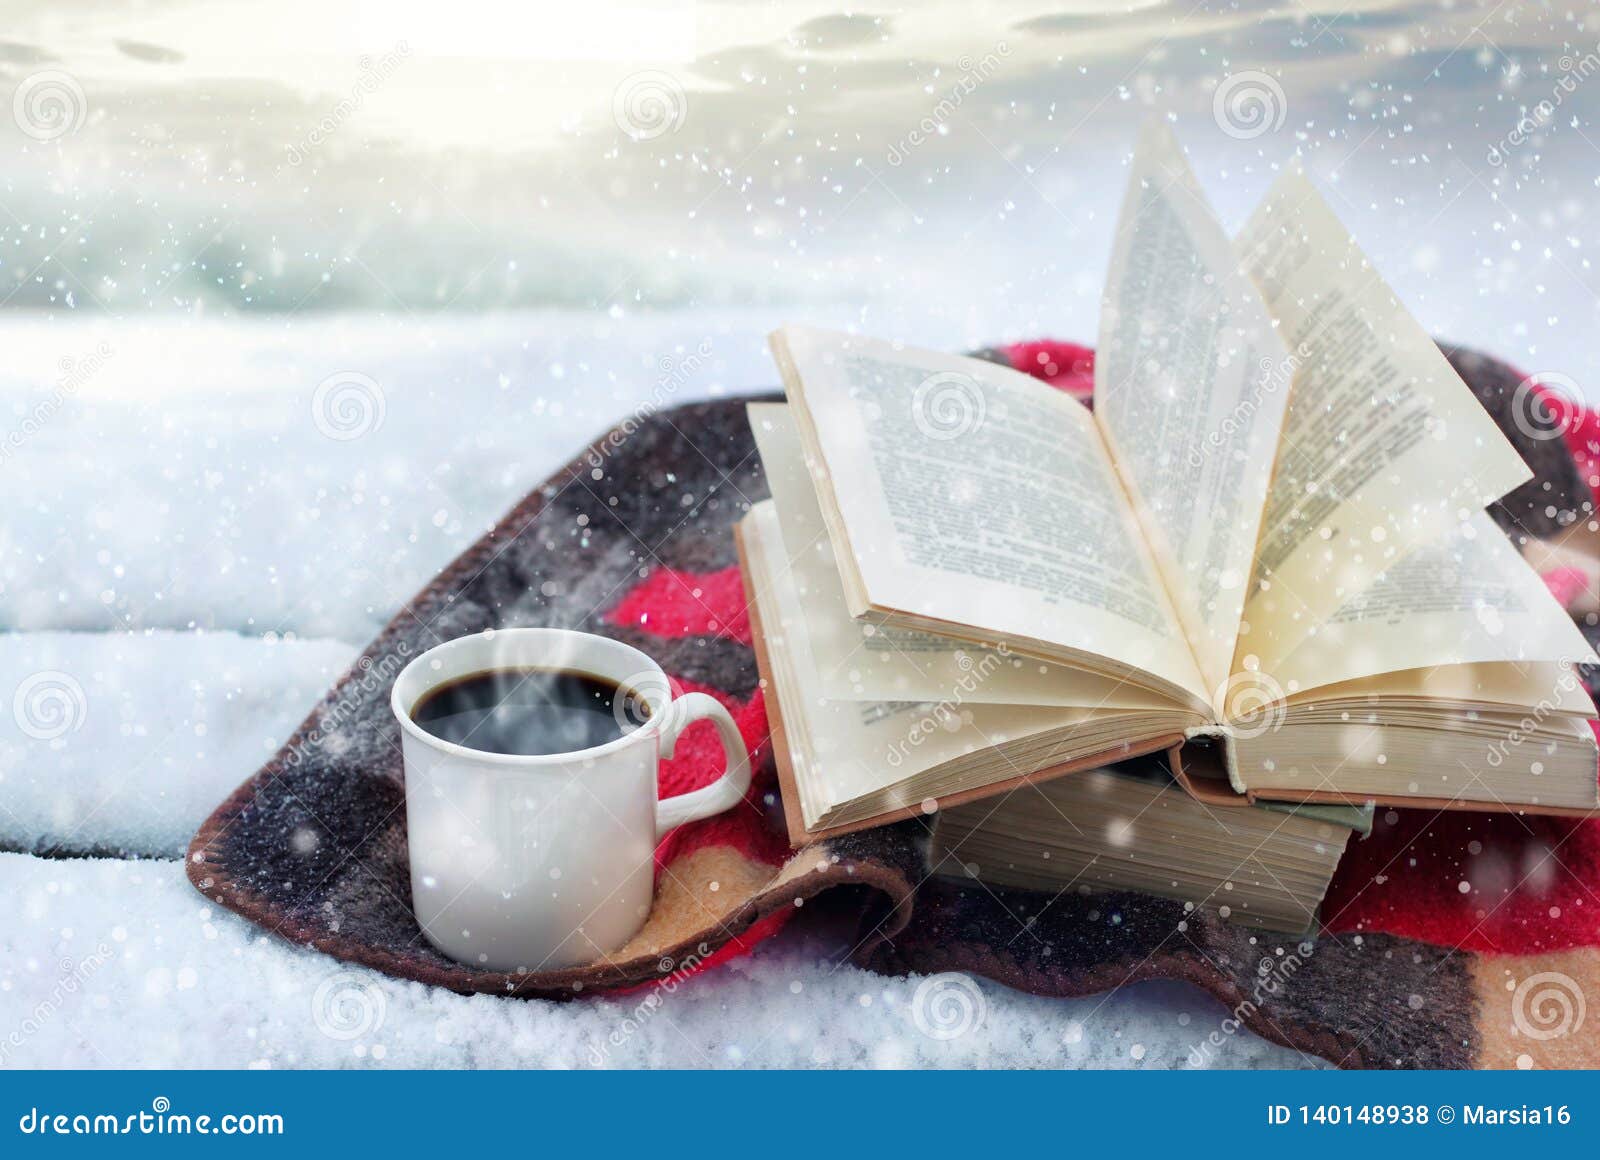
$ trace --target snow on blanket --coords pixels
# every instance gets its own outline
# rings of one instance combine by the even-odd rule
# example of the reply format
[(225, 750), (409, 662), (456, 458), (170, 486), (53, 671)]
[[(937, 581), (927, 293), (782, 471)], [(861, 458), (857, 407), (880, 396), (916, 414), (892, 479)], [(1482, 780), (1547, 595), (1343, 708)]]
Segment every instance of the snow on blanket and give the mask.
[(225, 633), (33, 633), (0, 635), (0, 694), (12, 711), (0, 714), (0, 850), (112, 853), (177, 858), (205, 817), (281, 745), (357, 652), (357, 646), (337, 641), (266, 641)]
[[(85, 859), (51, 860), (6, 854), (0, 865), (0, 1067), (641, 1067), (1180, 1067), (1228, 1014), (1216, 1001), (1180, 984), (1143, 984), (1103, 997), (1064, 1001), (1024, 995), (984, 981), (971, 982), (969, 1029), (951, 1039), (934, 1038), (918, 1025), (932, 1026), (924, 980), (887, 978), (837, 963), (814, 936), (777, 940), (709, 975), (688, 978), (666, 990), (569, 1003), (466, 997), (354, 968), (270, 937), (205, 901), (184, 881), (181, 863)], [(1316, 1061), (1242, 1033), (1227, 1038), (1216, 1063), (1235, 1066), (1314, 1066)]]

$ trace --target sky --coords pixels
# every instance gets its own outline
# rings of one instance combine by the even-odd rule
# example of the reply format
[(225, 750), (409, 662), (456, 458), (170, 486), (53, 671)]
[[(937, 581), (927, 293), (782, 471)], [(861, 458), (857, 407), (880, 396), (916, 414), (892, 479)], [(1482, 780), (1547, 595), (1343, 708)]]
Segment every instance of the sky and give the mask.
[(1237, 0), (879, 5), (847, 12), (827, 2), (542, 3), (194, 0), (9, 0), (0, 46), (0, 91), (12, 95), (12, 118), (0, 120), (0, 309), (214, 314), (558, 308), (616, 313), (698, 306), (933, 300), (1005, 330), (1092, 334), (1114, 215), (1138, 122), (1154, 115), (1172, 120), (1226, 226), (1237, 228), (1278, 169), (1296, 153), (1382, 270), (1435, 331), (1469, 337), (1487, 327), (1533, 352), (1571, 345), (1600, 318), (1592, 250), (1600, 155), (1600, 14), (1588, 3)]

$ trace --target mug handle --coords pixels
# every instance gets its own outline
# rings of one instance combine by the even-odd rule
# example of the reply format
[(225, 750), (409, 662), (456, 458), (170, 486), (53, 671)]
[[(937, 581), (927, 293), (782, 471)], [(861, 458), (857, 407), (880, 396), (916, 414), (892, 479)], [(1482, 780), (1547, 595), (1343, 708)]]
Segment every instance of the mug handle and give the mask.
[(725, 706), (707, 694), (690, 691), (672, 700), (661, 735), (662, 756), (672, 758), (679, 737), (690, 724), (703, 719), (711, 721), (716, 728), (726, 759), (725, 772), (714, 783), (691, 792), (658, 801), (656, 811), (657, 840), (680, 825), (720, 814), (742, 801), (750, 785), (751, 770), (743, 739)]

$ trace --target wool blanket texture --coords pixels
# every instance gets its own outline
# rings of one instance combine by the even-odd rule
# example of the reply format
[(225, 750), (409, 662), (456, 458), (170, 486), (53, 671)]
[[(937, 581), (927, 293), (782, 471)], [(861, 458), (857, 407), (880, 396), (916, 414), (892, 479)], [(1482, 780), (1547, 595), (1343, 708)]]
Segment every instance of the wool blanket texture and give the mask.
[[(201, 893), (279, 936), (390, 974), (459, 991), (557, 999), (648, 986), (708, 969), (778, 933), (797, 910), (825, 893), (861, 914), (851, 958), (879, 972), (971, 973), (1043, 995), (1084, 995), (1151, 978), (1182, 979), (1216, 995), (1242, 1027), (1346, 1067), (1538, 1067), (1600, 1065), (1600, 1014), (1586, 1011), (1586, 996), (1600, 997), (1600, 819), (1555, 819), (1428, 810), (1379, 810), (1371, 837), (1351, 841), (1324, 903), (1322, 931), (1302, 941), (1255, 932), (1175, 902), (1133, 893), (1055, 896), (933, 876), (925, 842), (932, 819), (917, 818), (792, 850), (785, 836), (766, 713), (731, 528), (767, 491), (741, 399), (694, 404), (637, 417), (606, 434), (529, 496), (407, 603), (273, 758), (208, 817), (189, 848), (188, 876)], [(672, 832), (658, 847), (655, 909), (628, 946), (590, 966), (522, 975), (480, 970), (446, 959), (424, 940), (411, 911), (401, 757), (388, 699), (393, 679), (410, 658), (444, 640), (498, 626), (565, 626), (615, 636), (656, 657), (682, 690), (710, 693), (732, 712), (753, 760), (754, 784), (740, 808)], [(1492, 509), (1499, 526), (1545, 570), (1547, 582), (1587, 627), (1597, 587), (1591, 558), (1555, 542), (1592, 519), (1600, 470), (1600, 417), (1541, 389), (1498, 360), (1447, 347), (1448, 357), (1524, 455), (1537, 477)], [(979, 352), (1089, 400), (1094, 353), (1073, 343), (1031, 342)], [(662, 797), (686, 793), (717, 778), (723, 757), (710, 725), (694, 725), (659, 772)]]

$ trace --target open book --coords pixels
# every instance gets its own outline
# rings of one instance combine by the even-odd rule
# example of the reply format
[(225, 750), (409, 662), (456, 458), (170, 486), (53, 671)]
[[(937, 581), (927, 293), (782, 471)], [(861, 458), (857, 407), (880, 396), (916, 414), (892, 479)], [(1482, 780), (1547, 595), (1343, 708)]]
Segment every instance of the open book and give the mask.
[(1581, 813), (1597, 803), (1594, 709), (1573, 667), (1595, 654), (1484, 509), (1530, 477), (1527, 467), (1428, 337), (1378, 277), (1298, 166), (1287, 169), (1236, 240), (1225, 236), (1167, 128), (1155, 124), (1141, 136), (1114, 245), (1096, 361), (1094, 411), (1031, 377), (987, 362), (838, 333), (789, 327), (772, 336), (788, 404), (750, 407), (772, 495), (741, 524), (740, 539), (762, 638), (758, 647), (785, 731), (779, 758), (805, 834), (866, 824), (1061, 769), (1095, 765), (1205, 737), (1221, 748), (1231, 796)]

